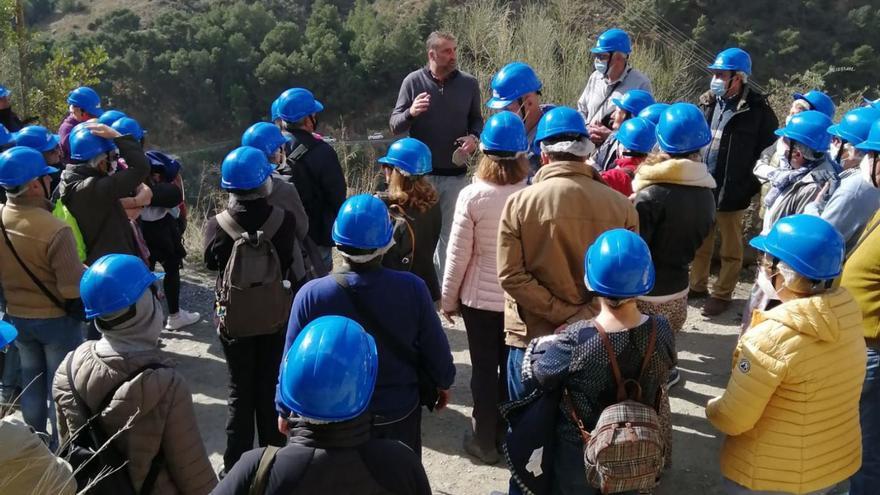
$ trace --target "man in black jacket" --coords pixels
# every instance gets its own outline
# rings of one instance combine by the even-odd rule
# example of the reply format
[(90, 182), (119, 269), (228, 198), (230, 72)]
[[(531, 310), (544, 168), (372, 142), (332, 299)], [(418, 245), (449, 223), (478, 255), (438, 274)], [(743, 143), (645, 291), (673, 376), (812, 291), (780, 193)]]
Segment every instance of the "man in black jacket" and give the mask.
[(315, 134), (318, 126), (317, 114), (323, 110), (323, 105), (315, 99), (311, 92), (302, 88), (293, 88), (284, 92), (279, 98), (279, 111), (283, 127), (292, 137), (286, 163), (277, 169), (281, 175), (287, 177), (296, 187), (308, 218), (308, 235), (317, 244), (328, 270), (332, 269), (332, 250), (333, 242), (330, 235), (331, 228), (338, 212), (347, 195), (347, 187), (344, 175), (336, 152), (329, 144)]
[(751, 59), (746, 52), (738, 48), (731, 48), (721, 52), (709, 68), (713, 73), (710, 90), (700, 97), (699, 105), (711, 127), (712, 139), (703, 152), (703, 159), (717, 184), (715, 191), (717, 209), (716, 226), (721, 238), (720, 256), (722, 268), (710, 294), (708, 290), (708, 278), (715, 240), (714, 227), (697, 252), (691, 268), (690, 281), (690, 297), (711, 296), (703, 309), (703, 316), (714, 316), (722, 313), (729, 307), (743, 262), (743, 219), (753, 196), (759, 192), (761, 186), (753, 173), (754, 165), (765, 148), (774, 142), (779, 121), (764, 96), (747, 84), (751, 71)]
[(10, 90), (4, 86), (0, 85), (0, 122), (10, 133), (18, 131), (24, 127), (24, 124), (15, 112), (11, 109), (11, 102), (9, 98), (11, 94)]
[[(212, 493), (216, 495), (243, 495), (255, 493), (251, 486), (262, 488), (256, 492), (262, 495), (328, 494), (341, 495), (376, 493), (407, 495), (431, 494), (427, 476), (416, 455), (405, 444), (392, 440), (371, 438), (372, 417), (368, 410), (377, 377), (378, 359), (375, 341), (357, 322), (341, 316), (323, 316), (307, 325), (291, 347), (282, 367), (278, 381), (282, 400), (295, 416), (279, 419), (286, 423), (290, 433), (287, 446), (281, 449), (256, 449), (246, 453)], [(264, 461), (272, 462), (266, 468)]]

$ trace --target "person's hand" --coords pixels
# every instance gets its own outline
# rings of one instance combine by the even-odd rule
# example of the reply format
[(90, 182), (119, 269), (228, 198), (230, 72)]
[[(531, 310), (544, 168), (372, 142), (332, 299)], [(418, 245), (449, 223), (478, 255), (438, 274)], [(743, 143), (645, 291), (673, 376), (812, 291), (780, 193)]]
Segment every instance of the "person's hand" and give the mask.
[(121, 135), (118, 131), (107, 125), (94, 122), (90, 122), (85, 124), (86, 128), (89, 129), (92, 134), (99, 137), (107, 139), (114, 139), (120, 137)]
[(426, 111), (427, 111), (430, 105), (430, 94), (426, 92), (422, 92), (417, 96), (411, 105), (409, 110), (411, 117), (416, 117)]
[(594, 144), (598, 145), (604, 142), (611, 133), (611, 129), (608, 128), (602, 125), (591, 124), (588, 129), (589, 134), (589, 138)]
[(467, 135), (458, 139), (461, 142), (460, 149), (469, 155), (473, 154), (477, 148), (477, 140), (475, 136), (471, 135)]
[(457, 316), (460, 315), (460, 311), (449, 311), (441, 310), (441, 313), (447, 322), (451, 324), (454, 324), (453, 316)]
[(439, 389), (438, 387), (438, 399), (436, 404), (434, 408), (434, 413), (443, 409), (448, 405), (451, 394), (450, 390), (446, 389), (447, 390)]
[(279, 415), (278, 420), (278, 431), (286, 437), (289, 435), (289, 431), (290, 427), (287, 418)]

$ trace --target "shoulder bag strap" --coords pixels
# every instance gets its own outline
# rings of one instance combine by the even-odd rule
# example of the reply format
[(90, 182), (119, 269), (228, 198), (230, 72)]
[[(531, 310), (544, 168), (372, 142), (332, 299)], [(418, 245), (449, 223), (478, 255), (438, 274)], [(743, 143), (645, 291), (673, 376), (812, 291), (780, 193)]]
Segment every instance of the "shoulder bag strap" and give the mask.
[(215, 216), (219, 226), (235, 241), (244, 236), (247, 232), (236, 222), (228, 211), (227, 209)]
[(67, 310), (65, 306), (36, 276), (26, 265), (17, 252), (9, 236), (2, 216), (5, 209), (5, 204), (0, 207), (0, 227), (6, 243), (8, 247), (20, 266), (39, 289), (54, 305), (66, 312)]
[(345, 276), (341, 273), (332, 273), (336, 282), (346, 293), (359, 316), (366, 323), (365, 330), (379, 343), (412, 366), (418, 366), (418, 359), (416, 355), (387, 333), (382, 325), (377, 321), (373, 315), (358, 299), (351, 288)]
[(649, 362), (653, 355), (656, 343), (657, 331), (657, 327), (656, 318), (652, 317), (648, 317), (651, 319), (651, 331), (648, 342), (639, 377), (640, 384), (648, 368)]
[(617, 387), (617, 401), (619, 402), (624, 400), (627, 398), (624, 380), (618, 364), (613, 346), (606, 332), (602, 326), (598, 321), (594, 320), (593, 323), (597, 330), (606, 349)]
[(269, 445), (265, 447), (261, 455), (254, 479), (253, 479), (247, 495), (264, 495), (266, 489), (273, 464), (277, 453), (281, 447)]
[(591, 438), (590, 433), (586, 431), (585, 427), (581, 419), (577, 415), (574, 406), (567, 388), (563, 389), (563, 397), (564, 405), (571, 419), (576, 426), (584, 443), (587, 444)]
[(284, 211), (280, 208), (272, 207), (270, 214), (259, 230), (262, 231), (264, 239), (269, 240), (275, 235), (280, 228), (283, 222), (285, 216)]

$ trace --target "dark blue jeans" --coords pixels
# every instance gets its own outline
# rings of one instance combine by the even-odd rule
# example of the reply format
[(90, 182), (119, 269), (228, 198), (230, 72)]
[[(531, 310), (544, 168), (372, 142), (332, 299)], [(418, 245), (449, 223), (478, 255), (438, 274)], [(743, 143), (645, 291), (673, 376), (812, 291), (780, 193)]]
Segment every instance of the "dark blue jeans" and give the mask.
[(57, 318), (37, 319), (18, 318), (7, 314), (7, 320), (18, 328), (19, 335), (15, 343), (20, 355), (22, 376), (22, 386), (25, 387), (20, 400), (22, 413), (25, 421), (38, 432), (47, 433), (47, 418), (50, 422), (52, 432), (49, 449), (54, 449), (58, 443), (54, 403), (51, 397), (52, 384), (56, 370), (65, 356), (81, 343), (81, 322), (65, 316)]
[(880, 484), (880, 382), (880, 350), (869, 347), (867, 351), (867, 363), (866, 376), (860, 399), (860, 422), (862, 437), (862, 465), (860, 469), (850, 480), (849, 495), (866, 495), (870, 493), (876, 493)]
[[(522, 363), (524, 356), (525, 349), (516, 347), (508, 346), (507, 373), (508, 394), (511, 401), (521, 399), (525, 394), (525, 388), (522, 382)], [(512, 477), (509, 482), (509, 495), (521, 495), (522, 491)]]

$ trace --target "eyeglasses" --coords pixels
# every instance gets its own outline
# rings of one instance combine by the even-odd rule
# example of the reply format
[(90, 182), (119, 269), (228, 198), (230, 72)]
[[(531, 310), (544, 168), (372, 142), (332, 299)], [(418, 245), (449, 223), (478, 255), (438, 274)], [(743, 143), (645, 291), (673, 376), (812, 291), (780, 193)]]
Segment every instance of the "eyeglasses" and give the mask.
[(595, 55), (595, 59), (597, 60), (604, 61), (609, 61), (612, 55), (611, 53), (599, 53)]

